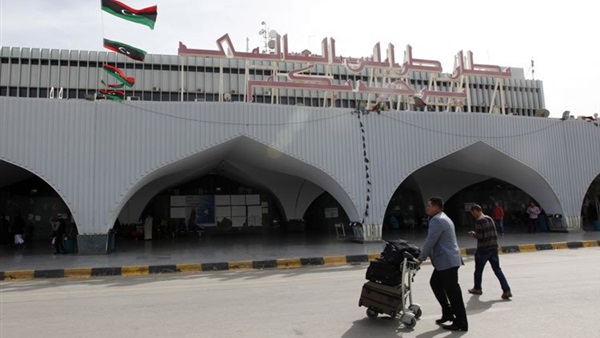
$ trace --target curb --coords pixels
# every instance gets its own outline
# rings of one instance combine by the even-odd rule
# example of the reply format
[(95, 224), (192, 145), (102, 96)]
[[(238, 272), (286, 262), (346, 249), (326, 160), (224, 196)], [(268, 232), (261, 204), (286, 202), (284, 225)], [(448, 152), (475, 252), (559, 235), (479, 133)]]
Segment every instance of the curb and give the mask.
[[(253, 261), (249, 260), (222, 262), (155, 265), (148, 266), (144, 265), (135, 266), (89, 268), (75, 268), (40, 270), (18, 270), (0, 271), (0, 281), (6, 281), (48, 278), (84, 278), (114, 276), (137, 276), (153, 274), (176, 273), (193, 273), (223, 271), (234, 271), (276, 269), (291, 269), (315, 266), (330, 266), (355, 265), (368, 262), (381, 256), (379, 253), (368, 254), (337, 256), (331, 256), (300, 258), (288, 258)], [(499, 253), (521, 253), (548, 250), (569, 249), (596, 247), (600, 246), (600, 240), (591, 240), (587, 241), (567, 242), (559, 242), (540, 244), (528, 244), (505, 246), (499, 247)], [(474, 255), (476, 248), (460, 248), (462, 255), (467, 256)]]

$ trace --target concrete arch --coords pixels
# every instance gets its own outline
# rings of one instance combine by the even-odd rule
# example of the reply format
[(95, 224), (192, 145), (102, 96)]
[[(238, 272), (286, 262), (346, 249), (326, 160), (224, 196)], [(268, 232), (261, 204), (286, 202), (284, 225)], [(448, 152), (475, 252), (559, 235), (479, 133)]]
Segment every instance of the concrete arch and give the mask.
[(471, 185), (493, 178), (500, 179), (519, 188), (537, 200), (547, 213), (563, 213), (563, 207), (554, 190), (543, 176), (532, 168), (484, 142), (479, 141), (428, 164), (415, 171), (412, 175), (420, 188), (424, 200), (433, 195), (440, 195), (445, 201), (457, 192)]
[[(300, 219), (314, 200), (326, 190), (341, 204), (347, 214), (357, 219), (358, 214), (349, 195), (332, 176), (313, 166), (246, 136), (238, 136), (181, 160), (162, 167), (139, 180), (122, 199), (117, 208), (121, 222), (135, 222), (145, 206), (153, 196), (165, 189), (213, 172), (218, 173), (226, 177), (258, 187), (273, 194), (280, 202), (286, 219)], [(117, 219), (115, 214), (111, 224)]]
[[(49, 210), (34, 210), (25, 206), (18, 205), (18, 211), (24, 215), (25, 212), (34, 214), (41, 217), (40, 223), (47, 224), (51, 217), (55, 216), (57, 214), (66, 214), (70, 215), (77, 226), (77, 215), (72, 212), (72, 206), (70, 206), (69, 202), (54, 185), (45, 178), (34, 171), (23, 166), (0, 159), (0, 186), (0, 190), (4, 189), (5, 187), (25, 181), (35, 177), (42, 181), (56, 196), (64, 205), (56, 209), (52, 208)], [(28, 200), (35, 197), (28, 196)], [(2, 210), (5, 212), (10, 212), (10, 210)]]
[[(600, 221), (600, 172), (596, 177), (589, 181), (587, 188), (582, 197), (581, 203), (582, 215), (585, 217), (589, 216), (586, 211), (586, 203), (590, 203), (595, 208), (596, 212), (596, 216)], [(592, 219), (591, 221), (597, 221)], [(589, 204), (587, 207), (589, 208)]]

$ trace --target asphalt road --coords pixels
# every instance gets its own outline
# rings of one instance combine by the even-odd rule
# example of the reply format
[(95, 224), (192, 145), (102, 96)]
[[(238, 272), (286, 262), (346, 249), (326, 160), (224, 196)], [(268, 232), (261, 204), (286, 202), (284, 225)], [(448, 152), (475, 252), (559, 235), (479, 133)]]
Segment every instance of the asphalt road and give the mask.
[(413, 286), (413, 300), (421, 305), (423, 314), (414, 329), (405, 328), (398, 320), (383, 316), (374, 319), (366, 318), (364, 307), (357, 307), (367, 265), (306, 268), (290, 270), (241, 271), (192, 274), (178, 274), (82, 279), (32, 280), (0, 282), (0, 338), (25, 337), (231, 337), (342, 337), (347, 338), (380, 337), (585, 337), (596, 336), (600, 330), (600, 247), (578, 249), (557, 250), (501, 255), (501, 264), (511, 286), (514, 297), (510, 302), (500, 299), (501, 289), (489, 266), (484, 273), (483, 296), (472, 296), (465, 291), (472, 286), (473, 261), (471, 255), (459, 273), (471, 329), (466, 333), (452, 333), (439, 328), (433, 321), (441, 315), (427, 282), (433, 268), (426, 263), (417, 274)]

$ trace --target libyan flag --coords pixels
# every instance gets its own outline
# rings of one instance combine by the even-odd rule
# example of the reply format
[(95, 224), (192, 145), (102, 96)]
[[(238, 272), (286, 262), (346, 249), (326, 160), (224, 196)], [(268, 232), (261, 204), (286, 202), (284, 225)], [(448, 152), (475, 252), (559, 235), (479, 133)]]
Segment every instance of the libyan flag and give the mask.
[(105, 86), (114, 89), (119, 89), (124, 87), (124, 85), (123, 83), (113, 84), (108, 83), (103, 80), (101, 80), (101, 83)]
[(152, 29), (153, 29), (156, 21), (157, 15), (157, 5), (141, 9), (135, 9), (128, 6), (119, 1), (113, 0), (102, 0), (102, 10), (106, 12), (126, 20), (145, 25)]
[(114, 77), (120, 82), (125, 85), (129, 87), (132, 87), (135, 83), (135, 78), (126, 76), (121, 69), (115, 67), (108, 64), (103, 64), (103, 69), (110, 75)]
[(126, 56), (135, 60), (143, 62), (146, 54), (146, 51), (136, 48), (120, 42), (104, 39), (104, 47), (115, 52), (122, 54)]
[(99, 91), (105, 98), (119, 102), (123, 101), (125, 94), (126, 93), (122, 90), (116, 90), (110, 89), (108, 90), (104, 89), (100, 89)]

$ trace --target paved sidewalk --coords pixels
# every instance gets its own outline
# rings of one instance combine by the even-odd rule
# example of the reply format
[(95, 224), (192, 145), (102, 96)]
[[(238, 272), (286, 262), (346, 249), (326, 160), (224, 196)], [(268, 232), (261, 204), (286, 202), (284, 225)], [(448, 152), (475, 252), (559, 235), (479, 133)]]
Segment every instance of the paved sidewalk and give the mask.
[[(334, 236), (324, 234), (317, 237), (301, 234), (214, 236), (199, 239), (195, 238), (168, 240), (138, 241), (118, 239), (115, 252), (107, 255), (53, 255), (48, 243), (35, 242), (30, 249), (18, 250), (0, 247), (0, 280), (40, 278), (82, 277), (114, 275), (137, 275), (153, 273), (194, 272), (222, 270), (278, 268), (284, 269), (318, 265), (334, 265), (363, 263), (378, 256), (384, 246), (382, 241), (362, 243), (336, 240)], [(508, 233), (499, 240), (503, 252), (522, 252), (553, 249), (600, 246), (600, 231), (581, 231), (568, 233), (547, 232), (534, 234), (520, 233)], [(476, 246), (476, 241), (459, 228), (458, 241), (464, 255), (472, 255)], [(425, 231), (414, 231), (389, 236), (384, 239), (402, 238), (421, 246), (426, 235)]]

